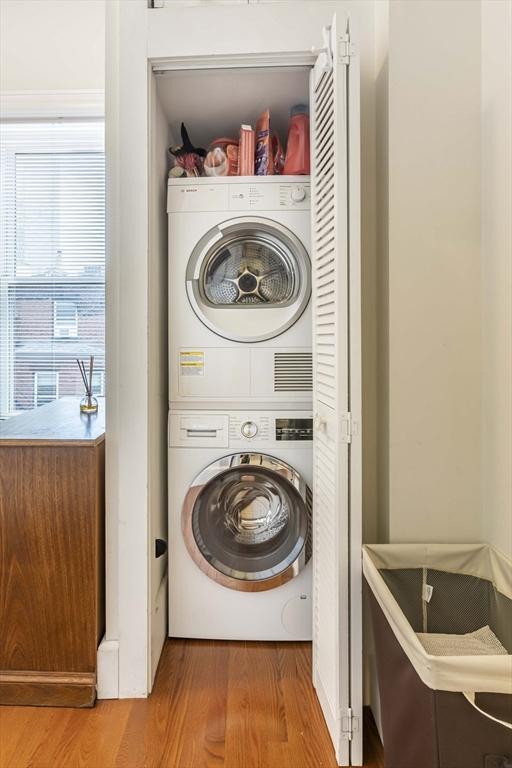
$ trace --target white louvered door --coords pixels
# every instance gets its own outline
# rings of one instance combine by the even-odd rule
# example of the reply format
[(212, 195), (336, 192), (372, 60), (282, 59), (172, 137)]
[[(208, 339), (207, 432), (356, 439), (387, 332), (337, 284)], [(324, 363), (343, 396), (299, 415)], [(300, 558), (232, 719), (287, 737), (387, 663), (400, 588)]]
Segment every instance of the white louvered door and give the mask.
[[(359, 306), (358, 259), (359, 238), (354, 235), (356, 250), (351, 242), (350, 229), (358, 226), (359, 204), (355, 205), (357, 216), (350, 207), (352, 182), (358, 179), (358, 146), (353, 146), (359, 132), (349, 131), (349, 67), (353, 51), (345, 28), (338, 31), (335, 17), (331, 28), (324, 31), (324, 47), (311, 74), (312, 150), (312, 248), (313, 294), (313, 404), (315, 420), (314, 454), (313, 679), (340, 765), (361, 765), (359, 680), (355, 680), (361, 665), (352, 659), (361, 649), (353, 646), (360, 634), (351, 632), (351, 612), (359, 623), (357, 603), (360, 598), (360, 586), (351, 585), (351, 570), (357, 582), (358, 562), (351, 568), (351, 559), (358, 558), (360, 550), (360, 506), (351, 486), (351, 444), (354, 420), (359, 421), (359, 414), (351, 412), (351, 380), (358, 386), (359, 378), (351, 375), (351, 362), (359, 366), (358, 355), (352, 362), (351, 351), (360, 347), (351, 344), (351, 332), (359, 334), (355, 306)], [(356, 178), (351, 158), (353, 151), (357, 166)], [(351, 515), (358, 519), (352, 535)], [(358, 97), (352, 122), (358, 118)], [(351, 274), (351, 269), (357, 269), (357, 282)]]

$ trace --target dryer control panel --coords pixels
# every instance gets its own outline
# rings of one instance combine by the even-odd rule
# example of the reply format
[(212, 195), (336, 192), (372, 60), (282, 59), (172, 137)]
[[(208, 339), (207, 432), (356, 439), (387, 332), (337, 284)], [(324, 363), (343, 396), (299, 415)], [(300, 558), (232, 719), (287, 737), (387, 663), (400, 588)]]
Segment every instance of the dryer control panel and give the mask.
[(230, 177), (187, 179), (169, 179), (167, 213), (217, 211), (228, 212), (277, 211), (310, 210), (311, 201), (310, 176), (262, 176), (260, 177)]
[(235, 211), (241, 210), (245, 211), (260, 210), (280, 210), (284, 209), (291, 210), (296, 209), (300, 210), (309, 209), (310, 205), (310, 183), (303, 183), (298, 180), (291, 183), (278, 183), (262, 185), (256, 183), (234, 184), (229, 186), (229, 209)]

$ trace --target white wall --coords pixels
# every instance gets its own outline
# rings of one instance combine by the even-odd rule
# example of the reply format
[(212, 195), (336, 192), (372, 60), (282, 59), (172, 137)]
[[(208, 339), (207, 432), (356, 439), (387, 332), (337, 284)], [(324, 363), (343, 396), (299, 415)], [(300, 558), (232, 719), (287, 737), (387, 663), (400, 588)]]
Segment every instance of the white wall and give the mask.
[(483, 426), (483, 537), (512, 558), (512, 41), (512, 3), (508, 0), (485, 0), (482, 4), (482, 261), (481, 278), (482, 282), (483, 386), (482, 414)]
[(104, 90), (105, 51), (105, 0), (0, 0), (0, 91), (43, 91)]
[(388, 123), (384, 149), (380, 146), (379, 171), (390, 180), (379, 204), (379, 247), (382, 260), (379, 288), (380, 324), (381, 428), (379, 442), (381, 469), (381, 532), (392, 541), (468, 541), (481, 539), (481, 436), (480, 137), (480, 4), (471, 0), (392, 0), (389, 5), (389, 55), (382, 55), (377, 85), (378, 126)]

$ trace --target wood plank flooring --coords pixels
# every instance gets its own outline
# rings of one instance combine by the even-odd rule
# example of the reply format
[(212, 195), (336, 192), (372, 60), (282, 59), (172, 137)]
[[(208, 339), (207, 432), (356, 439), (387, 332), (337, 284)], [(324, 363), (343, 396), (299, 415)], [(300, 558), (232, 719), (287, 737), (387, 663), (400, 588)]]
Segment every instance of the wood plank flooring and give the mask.
[[(273, 643), (172, 640), (165, 645), (153, 693), (149, 699), (102, 701), (90, 710), (22, 707), (0, 707), (0, 768), (334, 768), (336, 764), (326, 727), (311, 682), (311, 647), (309, 643)], [(365, 768), (380, 768), (384, 766), (379, 739), (370, 714), (365, 715)]]

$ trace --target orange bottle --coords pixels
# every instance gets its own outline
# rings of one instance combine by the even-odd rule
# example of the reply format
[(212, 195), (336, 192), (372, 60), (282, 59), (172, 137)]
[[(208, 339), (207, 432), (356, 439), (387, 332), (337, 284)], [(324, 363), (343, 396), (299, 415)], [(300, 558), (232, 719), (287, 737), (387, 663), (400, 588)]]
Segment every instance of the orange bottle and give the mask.
[(310, 142), (309, 111), (306, 105), (300, 104), (291, 108), (286, 156), (283, 172), (284, 175), (309, 175), (310, 171)]

